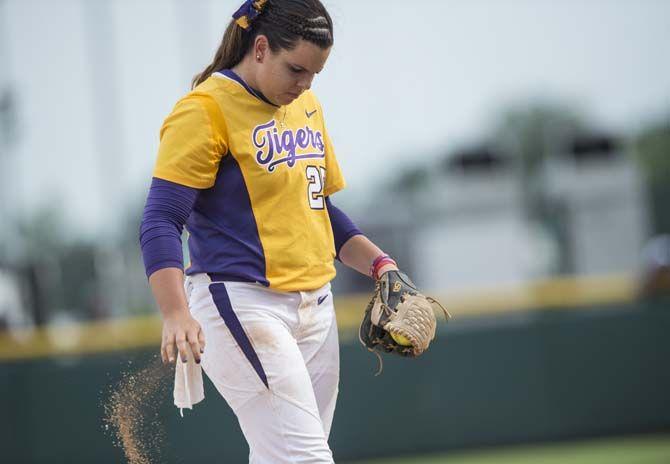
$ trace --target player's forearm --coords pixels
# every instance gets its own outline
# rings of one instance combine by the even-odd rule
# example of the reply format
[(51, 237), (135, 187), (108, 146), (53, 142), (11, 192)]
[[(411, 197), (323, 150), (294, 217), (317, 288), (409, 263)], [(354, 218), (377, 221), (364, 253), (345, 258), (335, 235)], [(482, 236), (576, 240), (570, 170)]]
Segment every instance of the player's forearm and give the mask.
[[(329, 197), (327, 197), (326, 202), (333, 230), (337, 257), (341, 262), (350, 267), (365, 275), (370, 275), (370, 269), (375, 259), (384, 254), (382, 250), (369, 240), (345, 213), (333, 205)], [(389, 270), (398, 268), (392, 264), (384, 264), (376, 270), (379, 276)]]
[[(370, 267), (374, 260), (384, 252), (364, 235), (355, 235), (345, 242), (340, 249), (339, 256), (342, 263), (363, 274), (370, 275)], [(387, 264), (379, 269), (380, 275), (389, 270), (398, 269), (394, 264)]]
[(197, 190), (160, 179), (153, 178), (144, 210), (139, 239), (146, 273), (153, 293), (162, 315), (165, 319), (188, 309), (183, 286), (183, 262), (181, 233), (197, 196)]
[(164, 319), (172, 317), (181, 312), (188, 312), (188, 305), (183, 287), (183, 272), (180, 268), (164, 268), (152, 273), (149, 278), (149, 282), (155, 299)]

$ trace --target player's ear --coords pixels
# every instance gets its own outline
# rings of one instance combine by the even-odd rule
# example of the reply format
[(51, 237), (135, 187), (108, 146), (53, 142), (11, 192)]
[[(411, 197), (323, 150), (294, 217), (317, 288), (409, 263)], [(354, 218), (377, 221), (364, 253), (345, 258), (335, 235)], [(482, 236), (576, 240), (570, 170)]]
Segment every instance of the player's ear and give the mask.
[(254, 44), (254, 56), (258, 62), (262, 62), (267, 55), (270, 51), (269, 42), (267, 37), (263, 34), (259, 34), (255, 39)]

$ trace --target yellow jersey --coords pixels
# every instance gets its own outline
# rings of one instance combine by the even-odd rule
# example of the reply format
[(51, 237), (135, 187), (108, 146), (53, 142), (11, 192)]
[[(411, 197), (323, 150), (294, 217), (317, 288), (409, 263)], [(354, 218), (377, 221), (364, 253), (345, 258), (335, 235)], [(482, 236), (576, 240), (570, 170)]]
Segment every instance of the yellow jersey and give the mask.
[(161, 128), (159, 150), (153, 176), (199, 190), (193, 209), (186, 223), (190, 260), (185, 274), (208, 273), (213, 279), (257, 282), (280, 291), (305, 291), (321, 287), (335, 276), (335, 250), (333, 232), (324, 199), (345, 187), (345, 182), (325, 126), (321, 105), (311, 91), (307, 91), (287, 106), (275, 106), (231, 71), (225, 70), (213, 74), (179, 101)]

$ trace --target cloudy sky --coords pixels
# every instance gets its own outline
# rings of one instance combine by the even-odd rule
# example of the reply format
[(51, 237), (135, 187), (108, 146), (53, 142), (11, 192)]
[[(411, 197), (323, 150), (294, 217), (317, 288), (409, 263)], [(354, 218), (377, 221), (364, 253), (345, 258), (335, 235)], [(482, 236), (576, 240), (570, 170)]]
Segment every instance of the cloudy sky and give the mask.
[[(353, 205), (358, 195), (373, 195), (376, 182), (410, 165), (482, 136), (494, 120), (497, 111), (509, 103), (544, 97), (578, 107), (599, 127), (631, 133), (648, 121), (670, 111), (670, 2), (663, 0), (620, 1), (470, 0), (452, 1), (326, 0), (336, 26), (335, 47), (323, 73), (316, 77), (314, 88), (323, 103), (329, 128), (350, 187), (336, 199), (341, 205)], [(16, 212), (29, 212), (44, 204), (58, 203), (65, 209), (67, 222), (84, 236), (111, 225), (126, 207), (140, 207), (148, 185), (158, 143), (158, 128), (177, 99), (188, 90), (190, 78), (210, 61), (230, 15), (239, 6), (237, 1), (187, 0), (100, 1), (80, 0), (0, 0), (0, 86), (11, 85), (18, 97), (19, 140), (1, 161), (2, 201)]]

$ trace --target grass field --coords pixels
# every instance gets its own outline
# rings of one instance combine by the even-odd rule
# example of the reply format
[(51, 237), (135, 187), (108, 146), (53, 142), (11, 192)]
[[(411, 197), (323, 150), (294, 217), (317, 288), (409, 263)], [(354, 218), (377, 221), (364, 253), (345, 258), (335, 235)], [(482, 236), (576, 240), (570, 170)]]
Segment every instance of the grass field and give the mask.
[(480, 451), (460, 452), (442, 455), (409, 457), (401, 459), (390, 459), (366, 461), (359, 461), (349, 464), (670, 464), (670, 435), (654, 435), (649, 436), (609, 439), (604, 439), (573, 443), (568, 443), (532, 446), (523, 446)]

